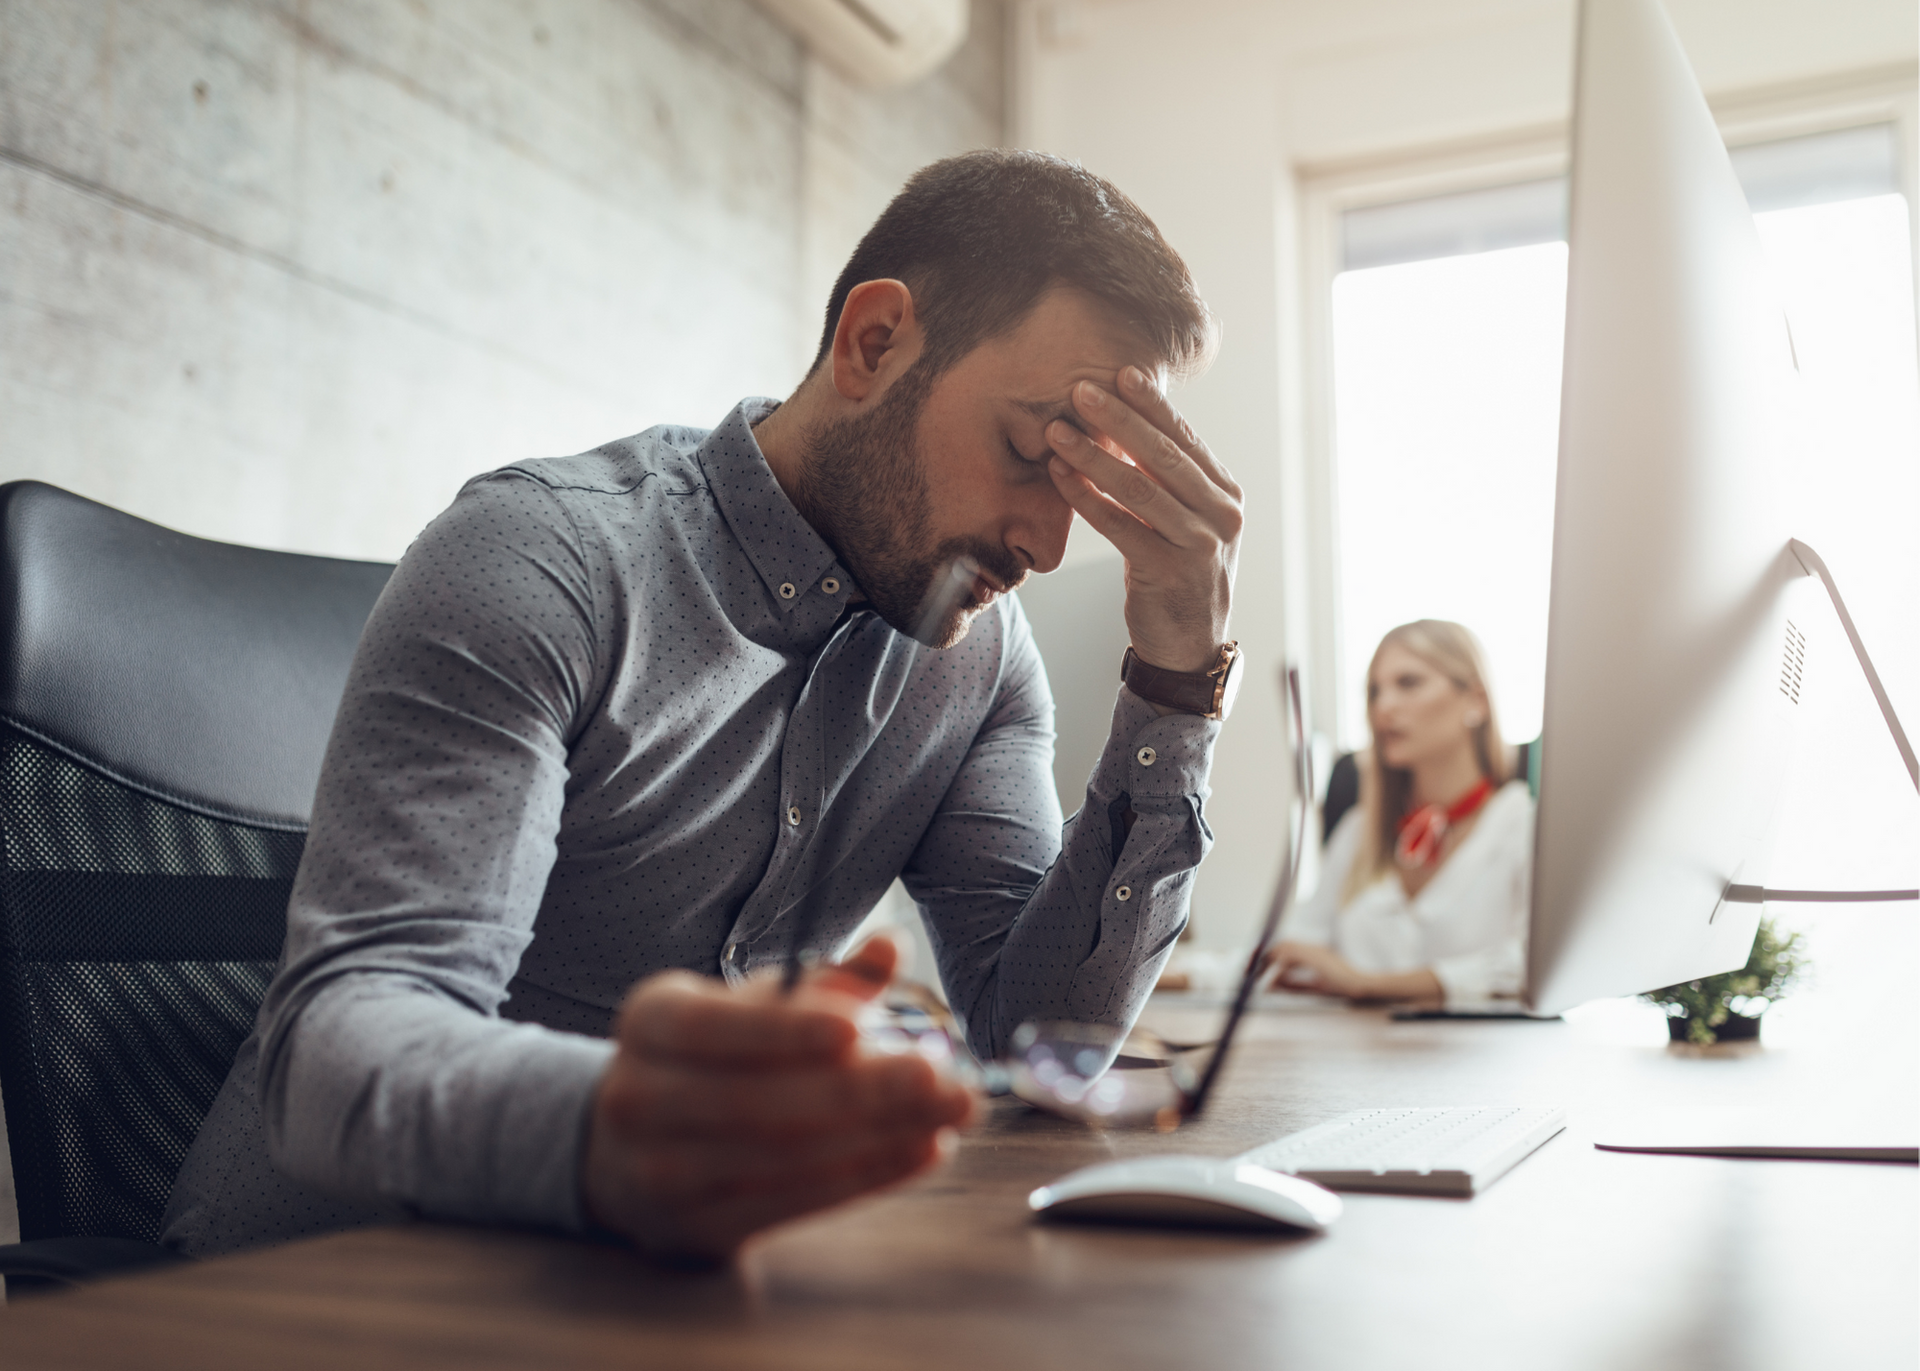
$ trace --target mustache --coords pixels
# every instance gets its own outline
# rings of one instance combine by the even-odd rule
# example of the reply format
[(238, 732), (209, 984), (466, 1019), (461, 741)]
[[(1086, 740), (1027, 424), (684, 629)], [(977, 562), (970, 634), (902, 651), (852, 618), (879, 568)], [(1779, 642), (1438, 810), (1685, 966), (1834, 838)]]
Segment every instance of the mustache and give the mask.
[(1004, 591), (1014, 591), (1028, 578), (1030, 571), (1020, 558), (1003, 546), (975, 539), (965, 539), (956, 554), (973, 562), (976, 574), (983, 572)]

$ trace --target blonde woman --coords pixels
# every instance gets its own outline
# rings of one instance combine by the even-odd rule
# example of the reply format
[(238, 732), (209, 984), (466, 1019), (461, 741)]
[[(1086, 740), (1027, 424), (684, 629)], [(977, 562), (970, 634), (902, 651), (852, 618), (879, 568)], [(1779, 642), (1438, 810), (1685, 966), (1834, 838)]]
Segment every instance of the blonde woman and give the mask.
[(1320, 886), (1289, 918), (1269, 958), (1272, 984), (1358, 999), (1424, 999), (1459, 1004), (1517, 995), (1522, 983), (1534, 809), (1526, 781), (1511, 779), (1479, 644), (1466, 628), (1447, 621), (1421, 620), (1390, 630), (1376, 650), (1368, 671), (1368, 717), (1374, 745), (1359, 758), (1361, 800), (1340, 820), (1329, 839)]

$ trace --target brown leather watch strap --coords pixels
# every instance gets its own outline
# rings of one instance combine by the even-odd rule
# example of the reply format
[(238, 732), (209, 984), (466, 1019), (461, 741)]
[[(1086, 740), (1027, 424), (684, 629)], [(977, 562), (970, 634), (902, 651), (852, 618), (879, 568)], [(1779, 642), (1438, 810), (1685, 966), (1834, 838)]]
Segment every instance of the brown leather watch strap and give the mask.
[(1237, 659), (1237, 642), (1222, 646), (1217, 663), (1206, 672), (1178, 672), (1154, 666), (1142, 660), (1130, 645), (1123, 658), (1122, 682), (1137, 696), (1161, 707), (1218, 719), (1223, 716), (1228, 676)]

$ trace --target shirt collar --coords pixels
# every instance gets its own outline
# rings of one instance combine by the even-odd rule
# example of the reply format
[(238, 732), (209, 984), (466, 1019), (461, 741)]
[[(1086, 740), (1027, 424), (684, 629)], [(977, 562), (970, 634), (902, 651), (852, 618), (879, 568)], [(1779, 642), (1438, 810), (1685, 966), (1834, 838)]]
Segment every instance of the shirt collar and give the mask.
[[(838, 564), (833, 551), (794, 506), (774, 476), (754, 434), (752, 426), (774, 411), (779, 401), (752, 396), (740, 402), (700, 445), (696, 455), (719, 509), (768, 590), (773, 605), (784, 615), (827, 598), (833, 603), (835, 617), (855, 590), (850, 576)], [(828, 582), (837, 582), (836, 592), (823, 589)]]

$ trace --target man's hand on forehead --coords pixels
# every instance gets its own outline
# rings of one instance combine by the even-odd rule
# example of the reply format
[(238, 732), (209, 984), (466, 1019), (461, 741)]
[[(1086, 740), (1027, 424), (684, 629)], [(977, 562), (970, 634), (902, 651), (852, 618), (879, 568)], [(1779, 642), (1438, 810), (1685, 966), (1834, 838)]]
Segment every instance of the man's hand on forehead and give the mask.
[(1056, 420), (1080, 428), (1080, 420), (1069, 391), (1066, 396), (1046, 399), (1016, 400), (1015, 405), (1042, 423), (1043, 429)]
[(1228, 635), (1232, 587), (1243, 520), (1243, 494), (1227, 470), (1167, 400), (1151, 374), (1136, 365), (1121, 369), (1115, 389), (1082, 380), (1072, 390), (1073, 421), (1055, 417), (1044, 430), (1055, 454), (1048, 468), (1063, 499), (1124, 554), (1127, 565), (1126, 619), (1134, 649), (1149, 664), (1178, 672), (1210, 669)]

